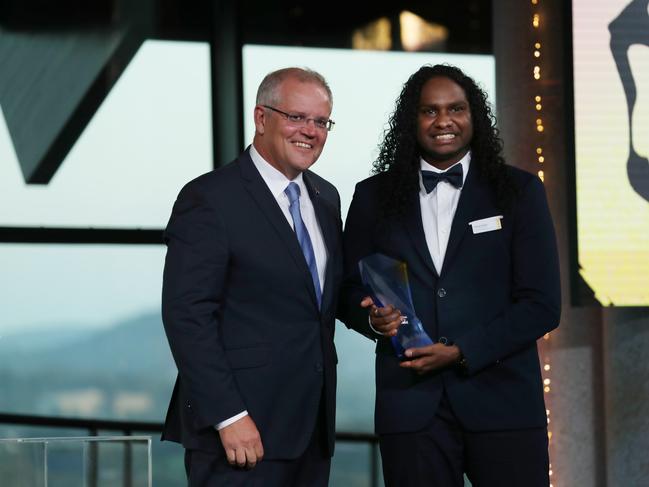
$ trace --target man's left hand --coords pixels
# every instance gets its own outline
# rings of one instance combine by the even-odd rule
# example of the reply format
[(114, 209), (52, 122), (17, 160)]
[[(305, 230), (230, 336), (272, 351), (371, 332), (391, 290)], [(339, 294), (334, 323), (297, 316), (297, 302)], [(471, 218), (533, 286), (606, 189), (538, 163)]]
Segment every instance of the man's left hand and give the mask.
[(410, 369), (418, 374), (422, 375), (441, 368), (456, 364), (461, 359), (461, 352), (458, 346), (454, 345), (448, 346), (440, 343), (437, 343), (423, 347), (406, 349), (405, 353), (406, 359), (400, 363), (401, 367)]

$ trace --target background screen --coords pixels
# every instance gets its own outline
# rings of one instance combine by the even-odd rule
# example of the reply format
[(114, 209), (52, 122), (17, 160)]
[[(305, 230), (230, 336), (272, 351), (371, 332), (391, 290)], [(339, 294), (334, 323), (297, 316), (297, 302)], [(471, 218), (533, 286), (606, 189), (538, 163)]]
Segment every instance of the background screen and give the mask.
[(649, 154), (649, 17), (647, 1), (613, 0), (605, 2), (573, 0), (573, 37), (576, 169), (578, 252), (581, 275), (602, 305), (649, 306), (649, 162), (646, 158)]

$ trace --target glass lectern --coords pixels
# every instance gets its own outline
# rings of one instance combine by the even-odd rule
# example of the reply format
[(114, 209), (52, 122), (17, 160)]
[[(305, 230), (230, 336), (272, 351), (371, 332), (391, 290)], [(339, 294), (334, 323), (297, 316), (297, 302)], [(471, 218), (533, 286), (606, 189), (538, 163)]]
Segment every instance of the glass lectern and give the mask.
[(87, 437), (35, 438), (0, 439), (0, 482), (2, 486), (13, 487), (152, 487), (151, 440), (150, 436), (92, 436)]

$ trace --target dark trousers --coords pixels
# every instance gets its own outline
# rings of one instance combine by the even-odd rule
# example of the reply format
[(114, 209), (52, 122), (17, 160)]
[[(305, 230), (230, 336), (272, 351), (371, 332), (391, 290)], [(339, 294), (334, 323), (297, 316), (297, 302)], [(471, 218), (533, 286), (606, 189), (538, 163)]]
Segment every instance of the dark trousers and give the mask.
[(185, 450), (185, 465), (189, 487), (328, 487), (331, 459), (327, 453), (324, 419), (320, 412), (310, 441), (304, 453), (296, 459), (290, 460), (268, 460), (264, 459), (252, 469), (248, 470), (229, 465), (223, 452), (209, 452), (197, 450)]
[(522, 430), (471, 433), (463, 430), (451, 410), (447, 400), (443, 397), (439, 410), (432, 423), (422, 431), (412, 433), (380, 435), (380, 446), (386, 487), (462, 487), (464, 472), (474, 487), (549, 487), (549, 465), (547, 428), (537, 428)]

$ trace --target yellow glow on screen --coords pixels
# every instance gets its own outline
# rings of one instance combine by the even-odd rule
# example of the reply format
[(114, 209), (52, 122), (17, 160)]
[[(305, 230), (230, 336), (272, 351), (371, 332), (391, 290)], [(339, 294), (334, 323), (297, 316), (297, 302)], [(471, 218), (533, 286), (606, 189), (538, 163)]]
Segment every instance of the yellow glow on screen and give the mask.
[[(649, 306), (649, 160), (649, 31), (638, 30), (638, 26), (649, 25), (649, 14), (646, 1), (620, 0), (601, 2), (573, 0), (574, 88), (578, 243), (580, 274), (603, 305)], [(646, 17), (646, 22), (638, 22), (639, 17)], [(635, 104), (631, 94), (635, 91)], [(629, 108), (633, 114), (629, 120)]]

